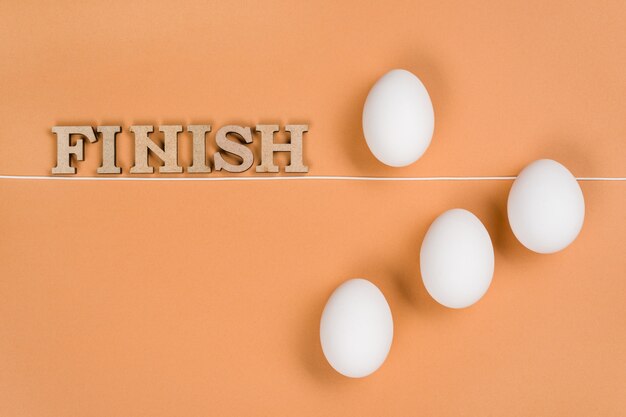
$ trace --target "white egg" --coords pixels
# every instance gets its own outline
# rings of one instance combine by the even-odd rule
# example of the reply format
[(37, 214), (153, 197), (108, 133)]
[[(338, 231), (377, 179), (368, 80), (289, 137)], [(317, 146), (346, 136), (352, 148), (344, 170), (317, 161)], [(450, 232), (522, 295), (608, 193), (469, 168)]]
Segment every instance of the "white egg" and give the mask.
[(494, 252), (490, 237), (486, 229), (478, 218), (469, 211), (462, 209), (453, 209), (445, 212), (435, 219), (429, 228), (422, 243), (420, 254), (420, 266), (422, 278), (425, 286), (430, 295), (439, 303), (450, 308), (462, 308), (470, 306), (479, 300), (486, 292), (492, 280), (494, 269)]
[(434, 129), (434, 113), (432, 103), (426, 88), (418, 78), (410, 72), (402, 69), (396, 69), (389, 72), (377, 81), (370, 91), (365, 102), (362, 118), (363, 132), (368, 146), (375, 157), (384, 164), (396, 167), (406, 166), (418, 160), (423, 154), (430, 144)]
[(573, 242), (578, 235), (582, 227), (585, 213), (585, 205), (582, 191), (575, 177), (562, 165), (554, 160), (542, 159), (534, 162), (524, 168), (513, 183), (508, 199), (508, 217), (510, 225), (514, 234), (521, 243), (530, 250), (540, 253), (553, 253), (563, 249)]
[(376, 371), (384, 362), (389, 352), (393, 337), (393, 321), (390, 308), (382, 292), (372, 283), (364, 279), (352, 279), (343, 283), (333, 292), (326, 305), (323, 312), (320, 325), (320, 340), (325, 357), (333, 368), (343, 375), (354, 378), (364, 377)]

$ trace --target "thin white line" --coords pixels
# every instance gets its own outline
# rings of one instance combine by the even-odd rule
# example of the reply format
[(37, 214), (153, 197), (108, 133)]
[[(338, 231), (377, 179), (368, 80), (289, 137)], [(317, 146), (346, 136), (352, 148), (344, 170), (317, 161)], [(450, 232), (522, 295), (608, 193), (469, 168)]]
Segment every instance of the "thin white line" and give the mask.
[(576, 179), (579, 181), (626, 181), (626, 177), (577, 177)]
[[(509, 181), (514, 180), (517, 176), (446, 176), (424, 177), (383, 177), (361, 176), (259, 176), (237, 177), (114, 177), (104, 176), (100, 177), (86, 176), (40, 176), (18, 175), (0, 175), (0, 179), (15, 180), (41, 180), (64, 181), (283, 181), (314, 180), (349, 181), (492, 181)], [(626, 181), (626, 177), (577, 177), (577, 181)]]

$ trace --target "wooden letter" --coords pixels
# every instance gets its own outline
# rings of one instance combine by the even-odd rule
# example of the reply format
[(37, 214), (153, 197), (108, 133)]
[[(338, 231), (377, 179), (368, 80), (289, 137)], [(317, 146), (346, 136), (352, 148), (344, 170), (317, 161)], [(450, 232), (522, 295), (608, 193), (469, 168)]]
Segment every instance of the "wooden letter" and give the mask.
[(178, 164), (177, 141), (177, 134), (182, 131), (182, 126), (178, 125), (160, 126), (159, 130), (164, 133), (164, 147), (162, 149), (148, 137), (148, 133), (153, 132), (153, 127), (146, 125), (139, 125), (137, 126), (131, 126), (130, 129), (135, 135), (135, 165), (131, 168), (130, 173), (154, 173), (154, 168), (148, 165), (148, 150), (152, 151), (156, 156), (164, 162), (164, 165), (159, 167), (159, 173), (181, 173), (182, 169)]
[(193, 173), (208, 173), (212, 171), (206, 162), (206, 133), (211, 131), (211, 125), (189, 125), (186, 130), (193, 133), (193, 160), (192, 165), (188, 168), (188, 172)]
[(303, 164), (302, 145), (303, 133), (308, 131), (308, 125), (286, 125), (284, 130), (290, 132), (290, 143), (276, 144), (273, 139), (274, 135), (279, 129), (278, 125), (257, 125), (256, 130), (261, 133), (261, 164), (256, 167), (256, 172), (262, 173), (264, 172), (277, 173), (280, 169), (274, 164), (273, 157), (274, 152), (290, 152), (290, 164), (285, 167), (285, 172), (292, 173), (304, 173), (308, 172), (308, 167)]
[(51, 131), (57, 135), (57, 165), (52, 170), (52, 174), (76, 174), (76, 168), (71, 166), (71, 154), (75, 155), (78, 161), (84, 161), (84, 139), (77, 139), (75, 145), (71, 145), (70, 136), (75, 134), (85, 136), (92, 144), (97, 140), (94, 132), (92, 126), (54, 126)]
[(116, 166), (116, 134), (121, 131), (121, 126), (97, 126), (97, 132), (102, 134), (103, 139), (102, 156), (102, 165), (97, 170), (98, 174), (121, 174), (121, 168)]
[(218, 129), (216, 136), (216, 142), (219, 147), (225, 151), (241, 158), (242, 160), (241, 164), (237, 165), (227, 163), (218, 151), (214, 156), (215, 170), (218, 171), (223, 168), (229, 172), (237, 173), (245, 171), (251, 167), (254, 159), (253, 152), (244, 145), (240, 143), (228, 140), (227, 135), (230, 133), (234, 133), (248, 143), (252, 142), (251, 128), (234, 125), (228, 125)]

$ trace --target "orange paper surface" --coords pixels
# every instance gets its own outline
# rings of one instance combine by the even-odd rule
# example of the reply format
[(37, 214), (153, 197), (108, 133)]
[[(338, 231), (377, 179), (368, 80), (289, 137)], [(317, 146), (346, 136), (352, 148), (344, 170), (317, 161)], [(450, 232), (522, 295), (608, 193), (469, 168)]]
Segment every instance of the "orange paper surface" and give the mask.
[[(554, 255), (534, 255), (514, 239), (506, 218), (506, 200), (511, 181), (451, 182), (93, 182), (20, 181), (1, 179), (0, 190), (0, 416), (24, 417), (89, 416), (328, 416), (625, 415), (626, 400), (626, 182), (581, 182), (587, 208), (584, 230), (570, 247)], [(0, 175), (48, 175), (56, 160), (53, 125), (123, 125), (117, 158), (126, 175), (133, 160), (130, 124), (225, 124), (309, 123), (303, 153), (312, 175), (401, 176), (513, 176), (526, 164), (538, 158), (556, 158), (579, 177), (626, 177), (626, 4), (622, 1), (532, 1), (528, 2), (396, 1), (380, 2), (29, 2), (6, 1), (0, 4)], [(494, 243), (496, 263), (492, 287), (476, 305), (459, 311), (442, 308), (426, 294), (419, 275), (419, 247), (429, 225), (439, 213), (456, 206), (471, 210), (485, 223)], [(344, 279), (368, 278), (382, 289), (394, 314), (395, 336), (389, 357), (377, 373), (359, 381), (340, 376), (325, 362), (319, 342), (319, 319), (328, 296)], [(432, 144), (420, 161), (406, 168), (386, 168), (369, 153), (359, 126), (363, 102), (372, 84), (391, 68), (406, 68), (420, 77), (431, 95), (437, 120)], [(93, 175), (100, 162), (100, 144), (87, 145), (78, 175)], [(190, 138), (184, 134), (179, 141), (182, 166), (191, 161)]]

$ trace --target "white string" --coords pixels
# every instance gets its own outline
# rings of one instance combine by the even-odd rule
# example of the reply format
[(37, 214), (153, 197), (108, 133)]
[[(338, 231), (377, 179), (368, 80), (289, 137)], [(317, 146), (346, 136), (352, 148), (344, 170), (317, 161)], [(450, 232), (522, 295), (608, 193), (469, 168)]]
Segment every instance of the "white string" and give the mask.
[[(104, 176), (100, 177), (86, 176), (41, 176), (19, 175), (0, 175), (0, 180), (32, 180), (55, 181), (295, 181), (318, 180), (341, 181), (509, 181), (514, 180), (517, 176), (444, 176), (422, 177), (384, 177), (362, 176), (258, 176), (228, 177), (116, 177)], [(626, 177), (577, 177), (577, 181), (626, 181)]]

